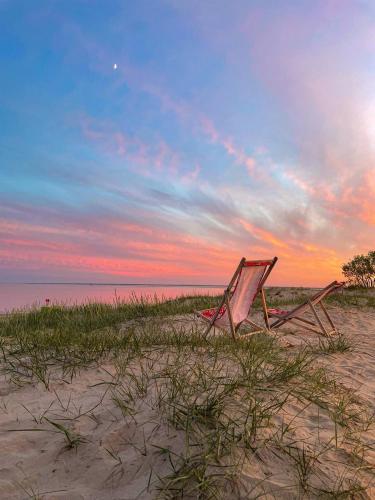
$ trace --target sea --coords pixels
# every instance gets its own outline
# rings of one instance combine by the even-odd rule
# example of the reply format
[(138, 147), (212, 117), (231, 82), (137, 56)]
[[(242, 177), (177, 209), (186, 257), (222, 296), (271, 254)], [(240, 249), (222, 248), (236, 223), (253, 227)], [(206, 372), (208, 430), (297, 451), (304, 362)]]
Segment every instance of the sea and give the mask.
[(46, 304), (57, 304), (69, 306), (91, 302), (112, 303), (116, 301), (127, 301), (134, 297), (142, 297), (151, 300), (155, 298), (161, 300), (174, 298), (180, 296), (200, 294), (219, 295), (225, 287), (221, 285), (182, 285), (118, 284), (102, 284), (42, 283), (2, 284), (0, 286), (0, 313), (5, 313), (17, 309), (29, 309), (35, 307), (40, 307)]

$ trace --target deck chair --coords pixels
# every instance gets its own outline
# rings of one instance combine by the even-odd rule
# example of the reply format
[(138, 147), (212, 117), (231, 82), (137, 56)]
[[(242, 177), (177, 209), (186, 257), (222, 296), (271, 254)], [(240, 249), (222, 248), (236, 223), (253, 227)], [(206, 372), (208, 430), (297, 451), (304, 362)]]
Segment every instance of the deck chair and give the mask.
[[(244, 258), (242, 258), (227, 288), (225, 289), (223, 297), (218, 307), (196, 312), (198, 316), (209, 324), (205, 332), (206, 337), (213, 326), (228, 332), (231, 332), (233, 339), (241, 338), (265, 330), (248, 318), (253, 303), (258, 293), (262, 294), (261, 295), (264, 317), (267, 330), (269, 330), (269, 325), (267, 309), (263, 287), (269, 275), (277, 261), (277, 257), (271, 260), (264, 260), (248, 261)], [(243, 322), (251, 325), (258, 329), (245, 335), (239, 335), (238, 330)]]
[[(342, 282), (333, 281), (302, 304), (289, 311), (279, 309), (271, 308), (268, 309), (268, 317), (278, 318), (270, 326), (271, 328), (278, 328), (289, 322), (298, 324), (303, 323), (306, 329), (311, 330), (327, 337), (338, 332), (328, 312), (323, 303), (324, 298), (341, 288), (346, 283)], [(328, 328), (319, 316), (316, 306), (320, 306), (324, 316), (330, 326)], [(315, 320), (314, 322), (301, 317), (306, 311), (311, 311)]]

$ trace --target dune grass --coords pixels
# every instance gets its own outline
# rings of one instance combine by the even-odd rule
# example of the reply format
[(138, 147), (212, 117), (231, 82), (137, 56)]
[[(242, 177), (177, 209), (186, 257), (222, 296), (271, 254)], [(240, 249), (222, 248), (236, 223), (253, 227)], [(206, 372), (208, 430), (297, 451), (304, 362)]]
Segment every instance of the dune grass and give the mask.
[[(243, 471), (252, 466), (263, 467), (268, 461), (279, 460), (294, 472), (290, 485), (293, 498), (360, 498), (373, 478), (366, 454), (373, 449), (362, 437), (374, 423), (374, 416), (359, 400), (353, 391), (347, 389), (326, 369), (315, 365), (319, 355), (342, 354), (350, 350), (350, 343), (344, 339), (322, 341), (319, 345), (292, 350), (283, 349), (272, 337), (262, 334), (251, 337), (248, 341), (234, 343), (227, 335), (204, 339), (197, 323), (183, 323), (184, 318), (195, 310), (216, 305), (219, 297), (193, 296), (166, 301), (134, 299), (128, 303), (92, 304), (70, 307), (52, 306), (30, 311), (16, 311), (0, 320), (0, 369), (10, 382), (18, 385), (39, 382), (49, 391), (51, 380), (61, 379), (72, 380), (80, 371), (92, 365), (110, 361), (114, 364), (115, 372), (107, 386), (113, 404), (125, 422), (136, 422), (144, 407), (151, 408), (157, 421), (175, 429), (184, 444), (178, 447), (152, 441), (151, 436), (145, 437), (142, 446), (137, 445), (137, 450), (142, 456), (152, 452), (167, 458), (170, 470), (168, 474), (158, 475), (151, 471), (147, 489), (159, 498), (259, 498), (269, 492), (268, 475), (258, 481), (249, 480)], [(35, 428), (60, 433), (67, 449), (85, 446), (86, 437), (76, 434), (67, 424), (50, 417), (47, 409), (40, 418), (34, 418)], [(123, 464), (121, 454), (107, 448), (114, 462), (113, 475), (121, 481)], [(313, 429), (313, 439), (303, 432), (303, 418), (308, 420)], [(325, 417), (324, 437), (320, 429), (320, 420)], [(295, 300), (300, 301), (301, 295), (297, 293)], [(96, 418), (93, 410), (89, 416)]]
[(139, 297), (135, 295), (127, 301), (114, 301), (110, 304), (89, 302), (79, 305), (66, 306), (57, 304), (40, 308), (36, 307), (29, 310), (15, 310), (11, 313), (3, 316), (0, 320), (0, 336), (13, 336), (20, 330), (29, 332), (49, 329), (55, 331), (71, 333), (82, 332), (90, 332), (102, 328), (115, 326), (122, 322), (134, 319), (191, 313), (194, 309), (202, 309), (215, 306), (221, 296), (183, 296), (169, 300), (161, 300), (156, 297)]
[[(135, 327), (132, 321), (163, 318), (179, 314), (186, 314), (196, 308), (212, 307), (219, 298), (208, 296), (192, 296), (166, 301), (155, 299), (134, 298), (128, 302), (115, 302), (111, 304), (90, 303), (68, 307), (57, 305), (33, 309), (28, 311), (16, 311), (0, 318), (0, 343), (5, 371), (15, 383), (19, 383), (21, 379), (27, 380), (38, 379), (48, 388), (51, 371), (58, 367), (62, 370), (62, 377), (72, 377), (77, 369), (85, 367), (111, 353), (113, 355), (122, 350), (127, 349), (130, 342), (154, 343), (159, 334), (157, 324), (153, 337), (139, 339), (130, 335)], [(124, 323), (128, 323), (126, 335), (122, 332)]]
[[(209, 295), (183, 296), (169, 300), (161, 300), (156, 297), (138, 297), (134, 295), (131, 299), (125, 302), (115, 300), (112, 304), (90, 303), (69, 306), (56, 304), (46, 307), (34, 308), (30, 310), (15, 310), (0, 317), (0, 337), (10, 337), (17, 336), (21, 332), (29, 334), (35, 332), (48, 331), (62, 335), (76, 335), (114, 327), (124, 322), (141, 318), (149, 318), (166, 317), (191, 313), (195, 310), (199, 310), (216, 306), (222, 295), (213, 296)], [(346, 289), (328, 297), (327, 302), (334, 305), (375, 307), (375, 293), (365, 289)], [(289, 293), (285, 295), (282, 288), (275, 287), (267, 290), (269, 306), (276, 307), (299, 304), (303, 302), (311, 296), (311, 291), (301, 288), (290, 289)], [(254, 309), (259, 310), (261, 306), (259, 296), (254, 303)]]
[[(375, 289), (355, 288), (345, 288), (329, 296), (324, 300), (327, 304), (348, 307), (352, 306), (357, 307), (366, 307), (375, 308)], [(269, 298), (269, 303), (274, 307), (298, 305), (309, 299), (316, 292), (311, 290), (300, 288), (288, 289), (287, 295), (284, 288), (273, 287), (267, 291), (267, 295)]]

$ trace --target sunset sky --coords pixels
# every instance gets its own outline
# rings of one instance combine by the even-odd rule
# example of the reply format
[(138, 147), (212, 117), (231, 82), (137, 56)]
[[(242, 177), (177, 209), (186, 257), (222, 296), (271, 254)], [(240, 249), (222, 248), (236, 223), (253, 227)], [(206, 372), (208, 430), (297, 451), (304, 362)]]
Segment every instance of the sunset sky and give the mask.
[(256, 0), (38, 1), (0, 0), (0, 282), (49, 281), (221, 284), (227, 281), (240, 259), (280, 257), (270, 284), (320, 286), (341, 276), (340, 265), (354, 255), (375, 249), (375, 1), (369, 0)]

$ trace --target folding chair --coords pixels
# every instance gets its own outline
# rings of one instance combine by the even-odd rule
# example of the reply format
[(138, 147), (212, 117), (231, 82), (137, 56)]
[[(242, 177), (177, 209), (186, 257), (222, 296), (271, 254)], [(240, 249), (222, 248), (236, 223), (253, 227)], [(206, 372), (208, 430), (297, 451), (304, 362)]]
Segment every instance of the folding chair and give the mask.
[[(204, 335), (207, 336), (212, 327), (217, 327), (222, 330), (231, 332), (233, 339), (242, 338), (264, 330), (258, 325), (248, 318), (253, 302), (259, 292), (261, 296), (264, 318), (267, 330), (269, 330), (269, 323), (266, 302), (263, 287), (269, 275), (277, 261), (277, 257), (271, 260), (264, 260), (248, 261), (244, 258), (242, 258), (227, 288), (225, 289), (223, 297), (218, 307), (201, 311), (196, 311), (197, 316), (209, 323)], [(251, 325), (258, 329), (244, 335), (239, 335), (238, 330), (243, 322)]]
[[(272, 308), (267, 309), (269, 317), (278, 318), (270, 326), (271, 328), (278, 328), (288, 322), (298, 324), (302, 322), (306, 329), (311, 330), (317, 333), (327, 336), (337, 333), (337, 330), (328, 312), (323, 303), (324, 298), (341, 288), (346, 283), (334, 281), (328, 285), (302, 304), (290, 311)], [(319, 305), (331, 329), (327, 329), (327, 327), (319, 316), (316, 306)], [(300, 317), (306, 312), (310, 310), (312, 313), (315, 321), (311, 321)]]

